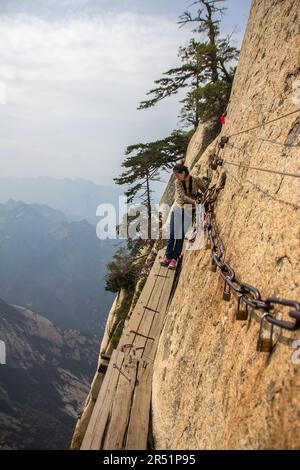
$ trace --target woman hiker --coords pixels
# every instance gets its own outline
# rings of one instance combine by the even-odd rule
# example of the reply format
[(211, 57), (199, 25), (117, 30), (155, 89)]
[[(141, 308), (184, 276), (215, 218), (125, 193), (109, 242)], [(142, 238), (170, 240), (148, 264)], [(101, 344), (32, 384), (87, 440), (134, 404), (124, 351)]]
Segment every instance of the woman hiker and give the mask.
[(173, 170), (176, 179), (175, 182), (175, 202), (171, 213), (169, 237), (164, 258), (160, 263), (163, 266), (168, 266), (169, 269), (176, 269), (178, 260), (181, 253), (184, 241), (184, 236), (192, 220), (193, 213), (196, 205), (196, 199), (198, 191), (205, 192), (208, 186), (208, 182), (206, 178), (191, 176), (187, 167), (181, 164), (176, 164)]

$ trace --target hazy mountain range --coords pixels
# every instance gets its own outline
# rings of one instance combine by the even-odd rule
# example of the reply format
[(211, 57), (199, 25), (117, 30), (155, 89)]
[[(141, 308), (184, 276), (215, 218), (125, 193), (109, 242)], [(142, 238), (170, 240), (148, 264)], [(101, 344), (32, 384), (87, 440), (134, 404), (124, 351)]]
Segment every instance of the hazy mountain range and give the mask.
[(75, 420), (88, 391), (90, 382), (96, 366), (99, 342), (95, 336), (86, 336), (75, 330), (62, 330), (56, 327), (48, 320), (41, 316), (21, 307), (8, 305), (0, 298), (0, 339), (6, 343), (6, 364), (0, 366), (0, 449), (65, 449), (69, 447), (75, 424)]
[(114, 295), (104, 290), (104, 276), (106, 272), (106, 264), (112, 257), (117, 245), (117, 240), (98, 240), (95, 227), (85, 220), (78, 222), (68, 222), (64, 214), (47, 206), (35, 204), (30, 205), (19, 201), (10, 200), (5, 204), (0, 204), (0, 297), (9, 303), (21, 305), (41, 314), (62, 328), (76, 328), (81, 331), (101, 335), (100, 328), (104, 323)]
[(0, 179), (0, 224), (0, 340), (6, 343), (6, 365), (0, 365), (0, 449), (63, 449), (69, 447), (77, 414), (81, 409), (97, 364), (99, 345), (106, 319), (114, 297), (112, 293), (105, 291), (106, 265), (122, 242), (118, 240), (98, 240), (96, 233), (96, 207), (101, 202), (117, 204), (119, 192), (83, 181), (55, 180), (50, 178), (24, 179)]
[(43, 177), (37, 178), (0, 178), (0, 203), (5, 203), (11, 198), (22, 201), (29, 204), (35, 203), (47, 205), (64, 213), (68, 221), (77, 221), (85, 219), (92, 223), (97, 223), (96, 210), (99, 204), (104, 203), (113, 204), (117, 209), (118, 205), (118, 197), (123, 194), (123, 189), (117, 186), (113, 187), (98, 185), (89, 180), (79, 179), (75, 180), (69, 179), (59, 179)]

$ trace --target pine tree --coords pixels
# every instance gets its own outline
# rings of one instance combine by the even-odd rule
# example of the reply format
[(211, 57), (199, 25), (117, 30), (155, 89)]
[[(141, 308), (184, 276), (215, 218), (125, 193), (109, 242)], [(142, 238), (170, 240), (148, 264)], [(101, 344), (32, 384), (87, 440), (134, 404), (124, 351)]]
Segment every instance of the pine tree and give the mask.
[(151, 237), (152, 192), (151, 187), (151, 182), (156, 181), (160, 181), (159, 176), (161, 171), (171, 168), (174, 163), (185, 154), (190, 137), (190, 133), (176, 130), (167, 138), (145, 144), (141, 143), (135, 144), (127, 147), (125, 154), (129, 155), (122, 164), (122, 167), (126, 169), (118, 178), (113, 178), (117, 185), (129, 185), (128, 189), (125, 193), (128, 203), (132, 202), (137, 197), (147, 209), (147, 216), (148, 238), (150, 241)]
[(226, 0), (197, 0), (192, 5), (200, 5), (196, 15), (186, 12), (181, 15), (178, 23), (182, 26), (191, 23), (197, 23), (196, 28), (192, 31), (203, 37), (202, 41), (191, 39), (186, 47), (180, 47), (178, 55), (182, 63), (179, 67), (173, 68), (164, 73), (165, 77), (154, 81), (159, 86), (149, 91), (146, 95), (153, 95), (150, 99), (141, 102), (138, 109), (145, 109), (153, 106), (163, 99), (176, 93), (182, 88), (189, 87), (186, 97), (182, 100), (183, 106), (180, 115), (182, 124), (187, 126), (192, 125), (195, 129), (200, 121), (204, 122), (212, 119), (218, 122), (228, 103), (235, 69), (232, 65), (239, 55), (236, 48), (230, 45), (230, 37), (223, 39), (219, 38), (221, 17), (225, 9), (217, 5)]
[(106, 283), (105, 290), (113, 292), (119, 292), (122, 288), (128, 291), (133, 290), (137, 279), (137, 272), (134, 272), (132, 262), (132, 258), (131, 254), (126, 247), (122, 247), (117, 250), (113, 257), (113, 260), (106, 265), (107, 273), (105, 279)]

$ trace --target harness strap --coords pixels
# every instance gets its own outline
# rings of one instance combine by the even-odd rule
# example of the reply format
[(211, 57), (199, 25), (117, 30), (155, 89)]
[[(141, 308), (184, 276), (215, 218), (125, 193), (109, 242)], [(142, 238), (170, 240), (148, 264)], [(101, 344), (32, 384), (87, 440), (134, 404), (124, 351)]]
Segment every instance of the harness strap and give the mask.
[[(193, 179), (192, 175), (190, 175), (189, 184), (189, 189), (187, 193), (187, 189), (185, 180), (183, 181), (182, 182), (182, 186), (183, 184), (184, 191), (186, 195), (190, 196), (192, 191), (192, 183)], [(192, 213), (192, 220), (194, 220), (195, 219), (196, 211), (194, 207), (193, 206)], [(184, 210), (185, 209), (182, 209), (182, 213)]]
[(185, 192), (185, 194), (190, 195), (192, 190), (192, 183), (193, 179), (191, 175), (190, 174), (189, 185), (189, 189), (187, 194), (187, 189), (185, 180), (183, 181), (182, 182), (183, 187)]

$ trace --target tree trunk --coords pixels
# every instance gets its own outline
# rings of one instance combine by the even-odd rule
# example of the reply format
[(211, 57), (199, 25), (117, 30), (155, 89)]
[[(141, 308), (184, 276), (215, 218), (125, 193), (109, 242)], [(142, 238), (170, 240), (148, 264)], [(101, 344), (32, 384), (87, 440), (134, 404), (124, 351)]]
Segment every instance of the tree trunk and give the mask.
[(146, 178), (147, 196), (147, 204), (148, 222), (148, 239), (151, 240), (151, 203), (150, 192), (149, 179), (149, 175), (147, 172)]
[(218, 66), (217, 55), (216, 40), (217, 32), (212, 17), (213, 15), (211, 7), (209, 4), (205, 4), (205, 5), (207, 9), (208, 27), (209, 31), (208, 32), (209, 39), (209, 43), (212, 49), (211, 54), (210, 52), (211, 60), (211, 79), (213, 83), (215, 83), (219, 80), (218, 73)]

